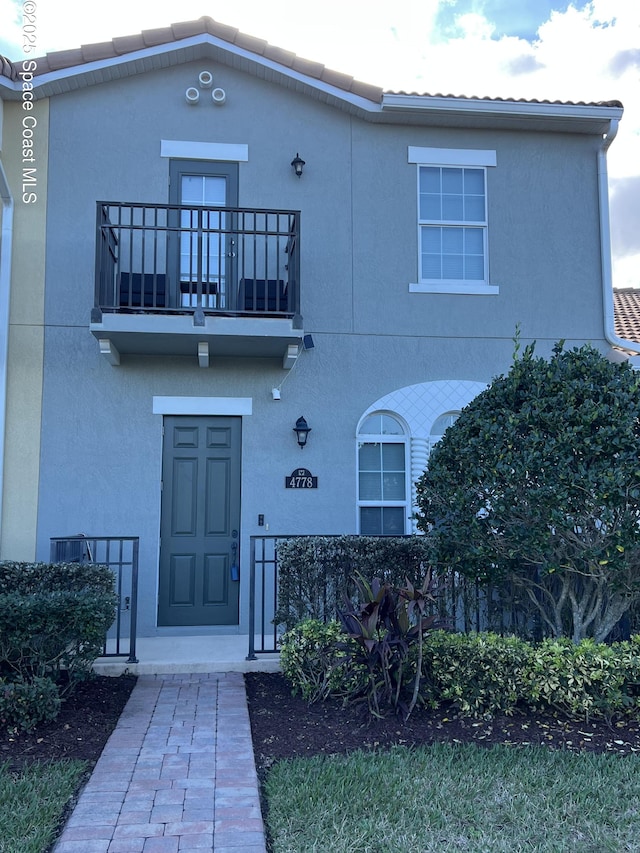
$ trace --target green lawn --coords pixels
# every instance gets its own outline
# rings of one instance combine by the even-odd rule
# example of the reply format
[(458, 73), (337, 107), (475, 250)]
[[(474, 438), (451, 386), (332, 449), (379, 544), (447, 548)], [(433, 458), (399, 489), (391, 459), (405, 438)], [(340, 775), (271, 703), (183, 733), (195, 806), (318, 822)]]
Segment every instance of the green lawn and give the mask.
[(87, 766), (85, 762), (75, 761), (61, 761), (48, 764), (35, 764), (18, 774), (8, 772), (7, 765), (0, 765), (0, 853), (46, 853), (55, 838), (67, 804), (76, 789)]
[(413, 749), (398, 747), (387, 753), (365, 753), (279, 762), (270, 770), (266, 784), (268, 807), (267, 821), (275, 853), (454, 853), (517, 853), (522, 850), (543, 853), (615, 853), (640, 850), (640, 758), (633, 756), (578, 754), (532, 747), (520, 748), (441, 744)]

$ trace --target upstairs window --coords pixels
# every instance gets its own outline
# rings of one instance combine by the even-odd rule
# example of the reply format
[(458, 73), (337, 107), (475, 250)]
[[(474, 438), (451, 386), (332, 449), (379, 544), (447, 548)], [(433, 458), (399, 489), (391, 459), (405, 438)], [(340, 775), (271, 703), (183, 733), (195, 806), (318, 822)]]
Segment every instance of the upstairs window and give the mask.
[(360, 533), (364, 535), (405, 535), (408, 515), (407, 472), (407, 439), (404, 428), (396, 418), (384, 413), (376, 413), (367, 417), (362, 424), (358, 434), (358, 508)]
[(487, 219), (486, 214), (485, 170), (481, 168), (463, 168), (432, 166), (420, 166), (419, 171), (420, 281), (483, 282), (487, 281), (486, 266)]
[(409, 147), (409, 162), (417, 164), (418, 190), (418, 282), (409, 286), (410, 292), (497, 293), (499, 288), (489, 285), (487, 189), (487, 167), (496, 166), (496, 152), (466, 149), (438, 149)]

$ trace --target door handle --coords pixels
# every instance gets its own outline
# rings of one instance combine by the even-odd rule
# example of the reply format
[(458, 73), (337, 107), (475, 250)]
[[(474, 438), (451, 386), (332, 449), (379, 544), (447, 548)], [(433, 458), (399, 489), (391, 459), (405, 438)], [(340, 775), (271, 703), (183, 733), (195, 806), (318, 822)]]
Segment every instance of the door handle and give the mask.
[(234, 541), (231, 545), (231, 560), (230, 573), (232, 581), (239, 581), (239, 567), (237, 561), (237, 557), (238, 543)]

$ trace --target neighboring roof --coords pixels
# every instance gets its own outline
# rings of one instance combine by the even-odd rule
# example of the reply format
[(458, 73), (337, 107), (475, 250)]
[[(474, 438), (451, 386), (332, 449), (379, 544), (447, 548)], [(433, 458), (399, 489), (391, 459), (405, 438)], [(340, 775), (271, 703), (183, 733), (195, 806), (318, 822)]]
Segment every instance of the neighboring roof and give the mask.
[[(473, 114), (475, 126), (486, 126), (497, 121), (504, 126), (514, 126), (526, 119), (530, 129), (572, 130), (589, 133), (607, 133), (610, 121), (622, 117), (622, 104), (618, 101), (582, 102), (469, 97), (452, 95), (391, 92), (330, 69), (321, 63), (311, 61), (205, 16), (194, 21), (184, 22), (73, 49), (53, 52), (35, 59), (34, 85), (37, 97), (46, 97), (90, 85), (200, 59), (208, 59), (253, 73), (266, 80), (281, 84), (353, 112), (366, 113), (367, 118), (379, 121), (396, 121), (399, 113), (408, 122), (423, 123), (430, 112), (428, 123), (437, 124), (446, 114), (448, 123), (470, 126)], [(19, 73), (21, 64), (0, 57), (0, 93), (9, 98), (20, 98), (21, 90)]]
[(614, 322), (616, 335), (623, 339), (640, 343), (640, 288), (621, 288), (613, 290), (614, 302)]

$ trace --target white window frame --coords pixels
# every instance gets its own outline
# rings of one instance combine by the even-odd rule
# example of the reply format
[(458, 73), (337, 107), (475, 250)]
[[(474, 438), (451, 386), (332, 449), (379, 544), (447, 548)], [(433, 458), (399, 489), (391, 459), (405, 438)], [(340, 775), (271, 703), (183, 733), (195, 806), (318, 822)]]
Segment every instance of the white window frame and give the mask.
[[(497, 166), (496, 150), (427, 148), (408, 146), (408, 163), (416, 165), (417, 196), (418, 248), (418, 260), (419, 282), (409, 284), (409, 292), (484, 295), (494, 295), (499, 293), (499, 287), (489, 283), (489, 262), (487, 200), (488, 168)], [(420, 171), (421, 167), (477, 168), (484, 170), (485, 206), (485, 220), (477, 223), (459, 221), (433, 220), (420, 220)], [(483, 232), (484, 280), (435, 280), (423, 279), (421, 274), (422, 260), (422, 228), (427, 225), (481, 228)]]
[[(403, 419), (394, 412), (383, 410), (369, 412), (363, 417), (356, 434), (356, 476), (357, 532), (361, 535), (361, 509), (366, 507), (383, 508), (401, 507), (403, 511), (403, 531), (396, 535), (405, 535), (410, 532), (411, 522), (411, 475), (410, 436), (408, 428)], [(362, 443), (383, 444), (404, 444), (404, 452), (405, 497), (403, 501), (365, 500), (360, 500), (360, 471), (359, 448)], [(360, 428), (370, 416), (386, 415), (394, 419), (403, 430), (403, 434), (386, 435), (378, 433), (363, 433)], [(375, 534), (379, 535), (392, 535), (390, 534)]]

